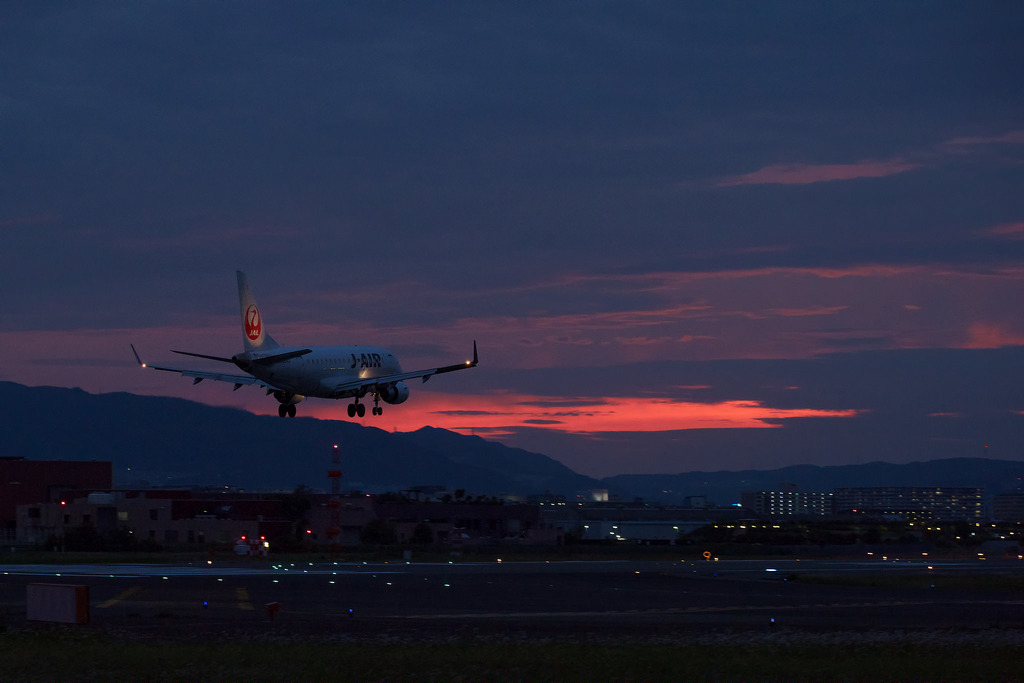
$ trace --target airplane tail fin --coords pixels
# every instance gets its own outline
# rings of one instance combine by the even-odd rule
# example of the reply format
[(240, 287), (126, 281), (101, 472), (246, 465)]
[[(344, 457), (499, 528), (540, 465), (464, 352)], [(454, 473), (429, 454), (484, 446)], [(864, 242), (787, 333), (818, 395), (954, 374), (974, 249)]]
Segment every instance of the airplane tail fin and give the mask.
[(237, 275), (240, 307), (242, 318), (244, 347), (246, 352), (262, 351), (279, 347), (278, 345), (266, 332), (260, 311), (250, 292), (245, 272), (236, 271)]

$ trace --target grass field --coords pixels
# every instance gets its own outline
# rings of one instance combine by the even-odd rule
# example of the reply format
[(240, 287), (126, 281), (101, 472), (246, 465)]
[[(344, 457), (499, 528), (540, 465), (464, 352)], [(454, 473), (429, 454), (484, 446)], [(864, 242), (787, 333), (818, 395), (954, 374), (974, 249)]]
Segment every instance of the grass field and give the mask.
[(0, 679), (6, 682), (143, 681), (530, 681), (852, 681), (1020, 681), (1022, 653), (1020, 645), (988, 636), (938, 640), (893, 636), (887, 644), (885, 635), (862, 639), (785, 643), (786, 637), (745, 643), (742, 637), (716, 644), (677, 642), (646, 643), (494, 641), (330, 643), (306, 642), (133, 642), (98, 634), (57, 631), (0, 634)]
[(827, 585), (890, 588), (929, 589), (941, 590), (969, 590), (1015, 592), (1024, 600), (1024, 576), (1017, 573), (979, 574), (939, 574), (918, 572), (909, 574), (873, 575), (844, 575), (800, 576), (798, 580), (808, 583)]

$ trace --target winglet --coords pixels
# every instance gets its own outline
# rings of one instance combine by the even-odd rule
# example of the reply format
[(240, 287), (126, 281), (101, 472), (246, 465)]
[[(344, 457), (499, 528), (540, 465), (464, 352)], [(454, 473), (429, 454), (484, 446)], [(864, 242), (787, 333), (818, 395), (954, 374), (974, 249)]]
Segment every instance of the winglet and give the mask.
[(139, 366), (145, 368), (146, 364), (142, 361), (133, 344), (130, 344), (132, 350), (136, 360)]
[(433, 374), (441, 374), (463, 369), (474, 367), (478, 365), (479, 361), (476, 341), (474, 339), (473, 346), (473, 359), (458, 364), (441, 367), (436, 369), (428, 374), (423, 374), (423, 382), (426, 382)]

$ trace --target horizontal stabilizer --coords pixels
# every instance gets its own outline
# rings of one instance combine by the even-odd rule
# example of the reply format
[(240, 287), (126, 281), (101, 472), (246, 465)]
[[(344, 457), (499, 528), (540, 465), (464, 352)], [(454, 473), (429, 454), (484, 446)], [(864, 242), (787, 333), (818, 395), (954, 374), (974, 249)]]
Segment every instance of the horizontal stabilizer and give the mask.
[(307, 348), (290, 352), (255, 358), (252, 362), (264, 365), (269, 365), (285, 361), (312, 353), (312, 349)]
[[(177, 373), (183, 376), (192, 378), (195, 385), (206, 379), (233, 383), (236, 389), (242, 386), (248, 386), (255, 385), (263, 387), (270, 393), (277, 390), (276, 387), (251, 375), (241, 375), (216, 372), (200, 371), (154, 365), (143, 362), (134, 346), (130, 345), (136, 361), (141, 367), (150, 369)], [(185, 352), (177, 352), (184, 354), (219, 360), (226, 360), (210, 356), (202, 356)]]
[(233, 363), (233, 359), (229, 358), (220, 357), (189, 352), (175, 350), (171, 350), (172, 352), (177, 354), (201, 358), (224, 362)]

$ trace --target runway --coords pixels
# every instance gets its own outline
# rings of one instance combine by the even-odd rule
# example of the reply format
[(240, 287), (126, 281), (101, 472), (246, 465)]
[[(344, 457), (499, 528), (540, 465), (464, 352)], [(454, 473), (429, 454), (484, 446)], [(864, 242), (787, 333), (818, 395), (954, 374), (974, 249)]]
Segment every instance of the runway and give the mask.
[[(710, 629), (741, 630), (785, 629), (827, 631), (886, 629), (979, 629), (1024, 627), (1024, 596), (1011, 580), (1024, 574), (1024, 560), (946, 560), (875, 558), (862, 561), (787, 560), (521, 562), (385, 563), (286, 563), (269, 561), (150, 565), (134, 564), (0, 565), (0, 624), (15, 628), (33, 627), (36, 622), (26, 622), (26, 586), (31, 583), (63, 583), (89, 586), (91, 628), (125, 630), (143, 635), (174, 638), (201, 638), (206, 634), (284, 632), (373, 638), (381, 634), (430, 635), (500, 632), (539, 635), (566, 633), (639, 634), (702, 632)], [(815, 577), (898, 577), (937, 577), (934, 587), (925, 579), (908, 586), (889, 582), (817, 583)], [(944, 586), (940, 577), (989, 577), (979, 586)]]

